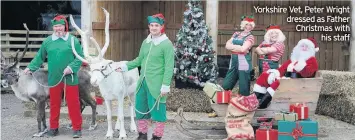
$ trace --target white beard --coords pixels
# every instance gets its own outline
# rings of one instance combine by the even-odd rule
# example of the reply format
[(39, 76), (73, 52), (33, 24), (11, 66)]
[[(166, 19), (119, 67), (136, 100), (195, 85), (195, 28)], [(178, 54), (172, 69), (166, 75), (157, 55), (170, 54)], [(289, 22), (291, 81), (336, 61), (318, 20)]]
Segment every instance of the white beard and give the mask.
[(309, 59), (310, 57), (314, 57), (316, 52), (313, 48), (309, 47), (308, 46), (308, 50), (306, 51), (301, 50), (301, 47), (299, 47), (304, 44), (301, 44), (302, 45), (297, 45), (296, 48), (295, 46), (291, 54), (291, 58), (290, 58), (292, 62), (295, 62), (299, 60), (303, 60), (305, 61)]

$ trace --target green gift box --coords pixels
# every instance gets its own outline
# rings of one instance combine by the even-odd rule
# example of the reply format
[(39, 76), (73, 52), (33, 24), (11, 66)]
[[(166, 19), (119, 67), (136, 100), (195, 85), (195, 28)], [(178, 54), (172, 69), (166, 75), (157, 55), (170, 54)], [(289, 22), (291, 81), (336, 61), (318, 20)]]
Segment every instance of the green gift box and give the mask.
[(318, 122), (310, 120), (306, 120), (308, 121), (298, 121), (294, 122), (290, 121), (278, 121), (278, 140), (318, 140)]
[(274, 119), (278, 121), (293, 121), (293, 122), (297, 120), (298, 120), (298, 116), (297, 113), (289, 112), (283, 112), (283, 111), (279, 113), (275, 113)]

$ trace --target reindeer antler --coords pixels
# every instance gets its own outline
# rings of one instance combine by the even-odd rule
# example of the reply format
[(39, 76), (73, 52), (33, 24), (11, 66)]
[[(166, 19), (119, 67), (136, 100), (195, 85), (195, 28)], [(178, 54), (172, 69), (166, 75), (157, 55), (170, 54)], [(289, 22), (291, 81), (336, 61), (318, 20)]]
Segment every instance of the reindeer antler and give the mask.
[[(83, 62), (88, 63), (92, 63), (93, 58), (89, 55), (88, 50), (88, 43), (87, 36), (88, 38), (87, 31), (83, 31), (78, 27), (74, 21), (73, 17), (72, 16), (71, 14), (70, 17), (70, 22), (75, 29), (77, 30), (81, 37), (82, 41), (81, 40), (84, 53), (84, 56), (86, 59), (83, 58), (79, 55), (77, 53), (75, 49), (74, 42), (74, 38), (71, 38), (71, 40), (72, 50), (76, 57)], [(103, 58), (102, 57), (101, 53), (100, 48), (99, 46), (95, 46), (97, 50), (99, 53), (99, 59)], [(86, 60), (87, 58), (89, 60)]]
[(105, 42), (104, 46), (101, 51), (102, 56), (104, 56), (105, 53), (109, 45), (109, 40), (110, 42), (109, 35), (109, 14), (107, 10), (102, 7), (100, 8), (102, 8), (104, 12), (106, 17), (105, 30)]
[[(101, 50), (101, 52), (102, 58), (104, 56), (106, 52), (109, 45), (110, 38), (109, 37), (109, 14), (107, 10), (105, 8), (101, 7), (102, 8), (104, 12), (106, 17), (105, 28), (105, 42), (104, 46)], [(95, 39), (92, 37), (90, 37), (91, 41), (95, 44), (94, 45), (100, 48), (98, 43), (97, 43), (96, 39)]]
[(26, 36), (26, 43), (25, 48), (20, 58), (18, 58), (18, 55), (20, 50), (17, 50), (16, 52), (15, 59), (15, 63), (9, 67), (13, 67), (17, 65), (22, 59), (26, 53), (28, 49), (29, 41), (29, 30), (26, 24), (27, 23), (23, 23), (24, 27), (27, 31)]

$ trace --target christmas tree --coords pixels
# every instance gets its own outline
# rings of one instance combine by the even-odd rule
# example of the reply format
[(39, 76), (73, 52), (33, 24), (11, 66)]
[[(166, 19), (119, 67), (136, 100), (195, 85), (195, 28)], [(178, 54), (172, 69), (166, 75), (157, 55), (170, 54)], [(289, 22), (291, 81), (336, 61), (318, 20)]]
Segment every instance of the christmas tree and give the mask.
[(183, 24), (176, 37), (175, 48), (175, 55), (176, 53), (175, 62), (175, 70), (174, 68), (175, 79), (176, 79), (189, 84), (195, 84), (195, 86), (203, 87), (206, 81), (210, 82), (215, 83), (218, 76), (218, 68), (214, 62), (214, 54), (215, 52), (211, 46), (212, 42), (212, 38), (208, 34), (208, 29), (205, 22), (204, 17), (203, 11), (201, 7), (201, 1), (197, 0), (189, 0), (187, 6), (188, 7), (184, 13), (184, 20)]

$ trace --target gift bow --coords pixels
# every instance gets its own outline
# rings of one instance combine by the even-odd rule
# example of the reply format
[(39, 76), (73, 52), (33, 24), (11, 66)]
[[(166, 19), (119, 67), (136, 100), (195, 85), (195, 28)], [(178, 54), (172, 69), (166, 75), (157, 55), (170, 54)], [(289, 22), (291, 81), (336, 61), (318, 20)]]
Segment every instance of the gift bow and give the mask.
[(279, 135), (286, 135), (291, 136), (296, 140), (297, 140), (301, 137), (307, 136), (312, 137), (317, 137), (317, 134), (305, 134), (302, 132), (302, 128), (304, 127), (300, 126), (298, 122), (296, 122), (296, 126), (291, 133), (285, 132), (279, 132)]
[(273, 121), (269, 122), (263, 122), (260, 124), (260, 128), (265, 129), (263, 128), (270, 129), (271, 129), (273, 125)]

